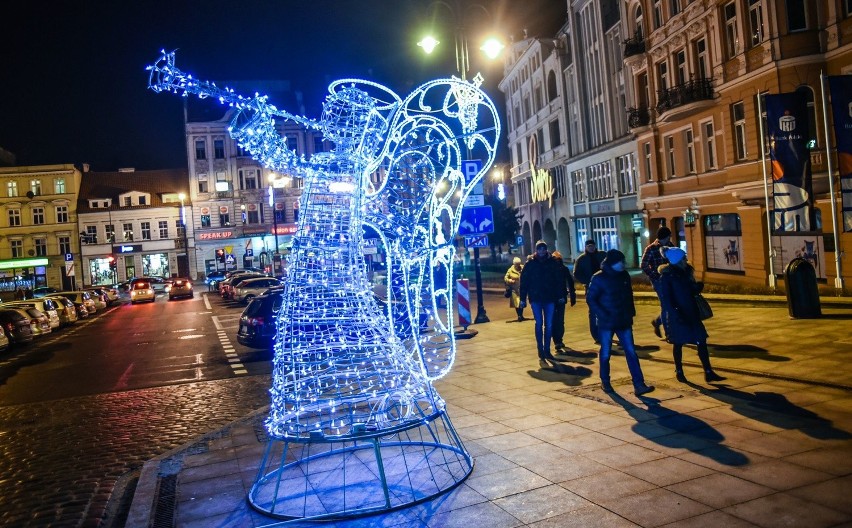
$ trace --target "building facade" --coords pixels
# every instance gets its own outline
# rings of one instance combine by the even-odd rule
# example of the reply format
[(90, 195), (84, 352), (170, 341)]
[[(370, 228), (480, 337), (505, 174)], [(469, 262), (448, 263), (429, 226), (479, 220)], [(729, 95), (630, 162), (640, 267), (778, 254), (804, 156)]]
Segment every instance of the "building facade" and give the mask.
[[(632, 37), (625, 44), (625, 59), (630, 77), (628, 84), (631, 130), (635, 134), (639, 153), (640, 193), (651, 230), (668, 224), (705, 281), (773, 286), (790, 259), (808, 253), (819, 277), (829, 282), (835, 280), (835, 259), (839, 268), (848, 269), (846, 258), (834, 253), (849, 244), (849, 233), (838, 233), (836, 248), (831, 208), (837, 200), (828, 193), (828, 156), (826, 146), (835, 144), (831, 132), (826, 139), (823, 117), (824, 104), (820, 75), (852, 74), (852, 3), (845, 0), (628, 0), (622, 29)], [(771, 176), (766, 155), (769, 145), (761, 142), (761, 130), (766, 130), (766, 94), (802, 92), (808, 103), (811, 171), (816, 222), (806, 230), (782, 233), (768, 227), (767, 203), (773, 209)]]
[(78, 207), (77, 205), (82, 265), (80, 277), (84, 285), (112, 284), (143, 276), (168, 278), (195, 275), (190, 272), (196, 268), (194, 234), (190, 221), (192, 205), (189, 195), (187, 172), (183, 169), (144, 171), (124, 169), (116, 172), (83, 172)]
[(7, 291), (22, 287), (50, 286), (61, 289), (71, 289), (79, 279), (79, 240), (77, 236), (77, 200), (81, 179), (81, 172), (72, 165), (55, 165), (11, 167), (0, 167), (0, 206), (3, 210), (0, 235), (0, 290)]

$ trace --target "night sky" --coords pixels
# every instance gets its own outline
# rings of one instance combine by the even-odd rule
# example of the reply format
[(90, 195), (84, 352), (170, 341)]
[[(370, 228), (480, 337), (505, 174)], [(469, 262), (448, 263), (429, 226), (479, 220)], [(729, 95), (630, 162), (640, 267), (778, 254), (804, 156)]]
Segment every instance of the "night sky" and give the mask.
[[(445, 10), (431, 10), (429, 0), (283, 0), (251, 1), (187, 0), (129, 2), (85, 1), (16, 2), (14, 19), (8, 9), (1, 34), (3, 74), (0, 78), (0, 147), (17, 155), (17, 165), (89, 163), (95, 171), (110, 171), (127, 166), (142, 170), (186, 167), (181, 98), (148, 90), (146, 66), (158, 59), (160, 49), (177, 50), (176, 66), (202, 79), (223, 82), (231, 80), (284, 80), (303, 93), (308, 117), (318, 117), (329, 80), (351, 77), (367, 78), (388, 86), (403, 96), (422, 82), (455, 73), (451, 15)], [(487, 78), (485, 87), (503, 112), (502, 100), (496, 86), (502, 74), (502, 59), (489, 65), (473, 42), (479, 33), (490, 26), (508, 42), (509, 34), (520, 40), (526, 27), (530, 36), (553, 37), (564, 22), (566, 0), (476, 0), (490, 11), (495, 22), (489, 24), (478, 8), (465, 8), (467, 33), (471, 41), (472, 74), (480, 70)], [(441, 45), (432, 56), (426, 56), (416, 44), (435, 20)], [(278, 106), (299, 113), (285, 103)]]

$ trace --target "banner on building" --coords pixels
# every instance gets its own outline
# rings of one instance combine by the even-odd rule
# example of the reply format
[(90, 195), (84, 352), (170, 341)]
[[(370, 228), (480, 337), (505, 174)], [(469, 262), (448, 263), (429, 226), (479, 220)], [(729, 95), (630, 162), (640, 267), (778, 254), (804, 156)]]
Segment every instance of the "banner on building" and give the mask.
[(809, 128), (806, 99), (803, 93), (768, 94), (765, 98), (769, 139), (774, 202), (773, 227), (775, 231), (787, 232), (810, 231), (815, 229), (812, 220), (812, 190), (810, 156), (807, 146)]
[(844, 231), (852, 231), (852, 75), (828, 76), (834, 127), (841, 188), (843, 227)]

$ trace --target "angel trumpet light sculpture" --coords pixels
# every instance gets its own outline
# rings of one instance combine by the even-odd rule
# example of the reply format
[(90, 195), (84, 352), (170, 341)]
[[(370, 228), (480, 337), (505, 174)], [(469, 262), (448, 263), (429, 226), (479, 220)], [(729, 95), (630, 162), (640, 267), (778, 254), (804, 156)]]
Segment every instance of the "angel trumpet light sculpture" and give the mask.
[[(336, 520), (393, 510), (429, 500), (458, 486), (473, 470), (473, 461), (455, 431), (432, 382), (448, 373), (455, 356), (452, 292), (453, 241), (465, 199), (493, 163), (500, 127), (495, 106), (479, 87), (481, 80), (440, 79), (424, 83), (404, 99), (385, 87), (366, 80), (344, 79), (331, 84), (319, 121), (289, 114), (268, 103), (265, 96), (246, 97), (210, 82), (196, 80), (174, 67), (175, 53), (164, 53), (150, 69), (149, 87), (155, 91), (214, 98), (235, 109), (228, 133), (267, 168), (299, 176), (305, 180), (298, 223), (289, 257), (274, 352), (270, 410), (265, 423), (270, 440), (248, 498), (254, 509), (282, 520)], [(321, 132), (334, 150), (304, 159), (289, 148), (279, 126), (286, 120)], [(378, 301), (374, 294), (363, 255), (365, 229), (376, 234), (387, 255), (387, 300)], [(483, 162), (477, 174), (462, 174), (462, 152)]]

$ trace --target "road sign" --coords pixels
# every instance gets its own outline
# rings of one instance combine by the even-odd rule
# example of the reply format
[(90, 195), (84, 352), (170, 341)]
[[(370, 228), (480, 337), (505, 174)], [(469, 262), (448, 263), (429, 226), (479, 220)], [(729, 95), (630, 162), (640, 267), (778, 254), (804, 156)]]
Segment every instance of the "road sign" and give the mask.
[(72, 261), (68, 261), (66, 262), (65, 263), (66, 275), (67, 277), (71, 277), (75, 276), (75, 269), (74, 262)]
[(65, 253), (65, 261), (68, 262), (73, 262), (74, 258), (73, 253)]
[(484, 248), (488, 247), (488, 235), (473, 235), (471, 236), (465, 236), (465, 246), (475, 248)]
[(524, 241), (523, 236), (519, 235), (517, 236), (516, 237), (516, 246), (520, 247), (521, 246), (523, 245)]
[(458, 235), (462, 236), (494, 233), (493, 211), (491, 206), (482, 206), (480, 207), (467, 207), (462, 209)]
[(462, 206), (466, 208), (471, 207), (484, 206), (484, 195), (480, 194), (470, 194), (465, 201), (464, 206)]
[(470, 181), (482, 170), (483, 164), (482, 160), (463, 160), (461, 163), (461, 169), (467, 183)]
[(235, 259), (234, 255), (229, 253), (229, 254), (226, 255), (225, 259), (225, 263), (231, 265), (235, 264)]
[(246, 256), (253, 256), (253, 249), (249, 248), (250, 249), (246, 249), (245, 257)]

